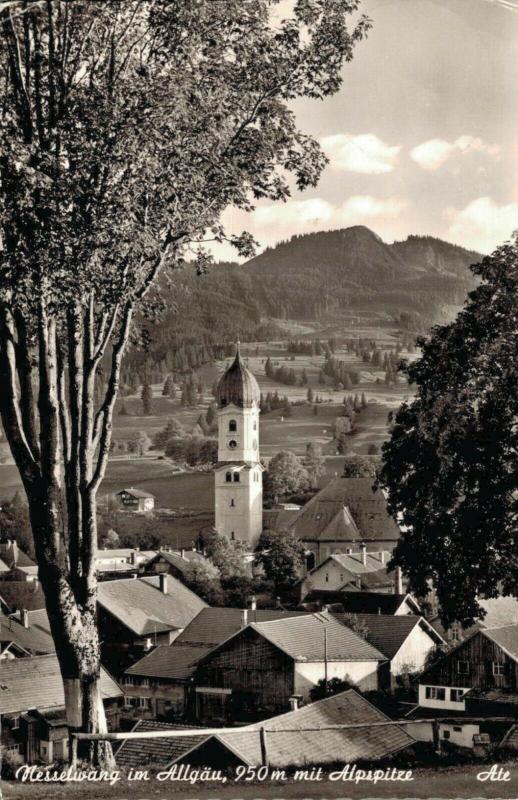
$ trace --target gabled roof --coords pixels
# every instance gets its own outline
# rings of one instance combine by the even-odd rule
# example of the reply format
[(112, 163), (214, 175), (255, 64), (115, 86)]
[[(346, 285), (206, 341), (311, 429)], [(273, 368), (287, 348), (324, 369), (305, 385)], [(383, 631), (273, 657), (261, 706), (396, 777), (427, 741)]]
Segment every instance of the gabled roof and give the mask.
[(200, 664), (210, 659), (215, 652), (228, 645), (233, 639), (247, 631), (254, 631), (297, 662), (350, 661), (385, 661), (386, 657), (360, 636), (340, 623), (331, 615), (323, 613), (321, 614), (305, 614), (301, 616), (264, 622), (253, 623), (234, 634), (200, 659)]
[(150, 498), (155, 499), (155, 496), (152, 494), (143, 490), (137, 489), (132, 487), (128, 488), (124, 488), (115, 494), (119, 495), (123, 493), (126, 493), (138, 499), (143, 499)]
[(310, 571), (309, 576), (323, 569), (330, 562), (334, 562), (354, 575), (361, 575), (373, 572), (386, 571), (384, 564), (378, 554), (367, 553), (365, 559), (364, 565), (362, 555), (359, 551), (351, 554), (335, 553), (329, 556), (319, 565)]
[(208, 559), (199, 552), (191, 550), (185, 550), (182, 556), (181, 552), (160, 550), (152, 560), (154, 562), (160, 559), (165, 560), (183, 574), (192, 562), (203, 564), (208, 563)]
[(15, 565), (20, 567), (27, 566), (34, 566), (35, 562), (22, 550), (18, 547), (17, 542), (13, 540), (8, 540), (10, 541), (0, 543), (0, 556), (4, 562), (8, 565), (9, 568)]
[[(241, 609), (224, 607), (205, 607), (199, 613), (176, 639), (175, 644), (185, 643), (198, 644), (202, 646), (216, 646), (244, 627), (245, 612)], [(258, 609), (259, 610), (247, 610), (246, 615), (246, 623), (290, 618), (304, 615), (308, 612)]]
[(168, 593), (163, 593), (160, 589), (160, 576), (138, 579), (125, 579), (101, 582), (98, 588), (98, 604), (115, 617), (136, 635), (141, 636), (185, 628), (206, 604), (181, 582), (172, 576), (167, 575)]
[(305, 602), (313, 602), (317, 600), (323, 604), (342, 604), (344, 612), (351, 613), (395, 615), (405, 601), (413, 608), (416, 613), (420, 612), (420, 606), (411, 594), (393, 594), (376, 592), (346, 591), (335, 591), (314, 589), (305, 597)]
[(0, 573), (2, 572), (6, 572), (10, 571), (11, 567), (0, 558)]
[(319, 541), (345, 541), (358, 540), (362, 538), (354, 520), (346, 506), (342, 506), (324, 529), (319, 531), (318, 538)]
[[(46, 609), (42, 608), (28, 611), (29, 624), (31, 628), (37, 628), (49, 634), (50, 634), (50, 625)], [(21, 621), (21, 611), (17, 611), (12, 615), (16, 620)]]
[[(429, 624), (422, 616), (410, 615), (361, 614), (355, 614), (359, 622), (363, 623), (367, 628), (366, 639), (389, 659), (393, 659), (416, 627), (422, 628), (436, 644), (445, 643), (442, 638)], [(344, 614), (337, 614), (332, 614), (343, 624), (348, 625)]]
[(175, 642), (169, 646), (159, 646), (127, 669), (125, 674), (153, 678), (163, 678), (171, 680), (185, 680), (192, 676), (196, 668), (197, 661), (205, 655), (212, 649), (211, 645), (201, 647), (187, 644), (179, 644)]
[[(0, 714), (12, 713), (16, 714), (35, 708), (41, 711), (53, 708), (62, 708), (65, 704), (63, 683), (57, 658), (54, 654), (16, 659), (12, 661), (2, 661), (0, 667)], [(105, 669), (101, 667), (101, 693), (103, 700), (122, 696), (122, 691)]]
[(159, 722), (148, 720), (139, 720), (132, 730), (138, 732), (188, 729), (193, 728), (193, 736), (178, 738), (158, 738), (131, 740), (124, 740), (116, 753), (116, 762), (119, 767), (132, 768), (142, 768), (150, 764), (166, 766), (177, 759), (198, 744), (207, 739), (207, 734), (197, 735), (193, 726)]
[(9, 617), (0, 613), (0, 642), (5, 643), (12, 642), (33, 655), (55, 653), (55, 646), (52, 638), (49, 633), (36, 626), (30, 625), (26, 628), (14, 617)]
[(334, 518), (345, 508), (349, 517), (353, 522), (348, 531), (345, 518), (339, 529), (341, 530), (340, 541), (358, 542), (371, 540), (393, 542), (399, 539), (400, 529), (388, 514), (385, 497), (380, 490), (372, 491), (373, 478), (345, 478), (341, 477), (333, 480), (310, 500), (302, 509), (292, 524), (290, 529), (297, 538), (308, 541), (320, 541), (327, 538), (325, 533), (328, 526), (338, 524)]
[(10, 612), (15, 610), (24, 608), (29, 610), (45, 608), (45, 601), (43, 592), (39, 581), (11, 580), (0, 580), (0, 601)]
[[(240, 728), (234, 732), (226, 731), (214, 736), (247, 765), (256, 767), (262, 763), (262, 759), (259, 728), (263, 725), (267, 733), (268, 760), (271, 765), (277, 767), (339, 763), (381, 759), (414, 744), (413, 738), (397, 725), (363, 727), (346, 729), (329, 729), (329, 726), (349, 723), (354, 724), (389, 722), (387, 717), (353, 689), (347, 691), (253, 725)], [(177, 758), (176, 762), (189, 763), (189, 757), (196, 759), (196, 750), (203, 748), (205, 742), (200, 742), (193, 751)]]

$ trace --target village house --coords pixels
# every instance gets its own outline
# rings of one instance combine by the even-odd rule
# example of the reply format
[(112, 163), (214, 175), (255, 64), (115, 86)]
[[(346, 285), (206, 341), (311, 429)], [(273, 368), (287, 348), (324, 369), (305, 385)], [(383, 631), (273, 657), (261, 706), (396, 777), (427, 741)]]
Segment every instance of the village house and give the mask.
[[(49, 763), (68, 759), (68, 741), (69, 733), (64, 710), (65, 704), (63, 683), (56, 655), (44, 655), (0, 662), (0, 713), (2, 721), (1, 739), (4, 755), (13, 762), (30, 764), (38, 762)], [(101, 669), (101, 695), (104, 703), (109, 729), (117, 729), (119, 725), (119, 705), (123, 692), (106, 671)]]
[(55, 649), (53, 640), (49, 633), (38, 626), (31, 623), (30, 613), (24, 608), (20, 613), (19, 617), (0, 614), (0, 661), (11, 660), (15, 658), (54, 653)]
[(379, 688), (379, 673), (381, 665), (388, 660), (384, 655), (361, 637), (327, 614), (310, 614), (302, 616), (249, 624), (199, 660), (194, 677), (196, 706), (194, 712), (196, 720), (202, 721), (255, 719), (272, 715), (289, 708), (291, 696), (299, 696), (304, 702), (309, 699), (311, 690), (320, 680), (336, 678), (345, 680), (363, 690), (375, 690)]
[(97, 571), (100, 579), (108, 579), (112, 576), (116, 578), (125, 575), (129, 576), (143, 572), (145, 567), (156, 555), (156, 551), (142, 551), (138, 548), (100, 548), (97, 553), (96, 560)]
[[(432, 611), (429, 620), (432, 625), (449, 643), (453, 645), (468, 638), (477, 630), (481, 628), (496, 628), (511, 625), (518, 624), (518, 600), (513, 596), (500, 596), (495, 598), (483, 599), (479, 598), (478, 601), (484, 612), (484, 616), (477, 620), (470, 626), (464, 629), (460, 622), (455, 622), (445, 629), (437, 613), (437, 609), (432, 606)], [(436, 602), (436, 597), (432, 599)]]
[(304, 598), (303, 607), (311, 611), (320, 610), (327, 608), (332, 611), (360, 614), (371, 614), (394, 615), (410, 614), (420, 616), (422, 612), (419, 603), (411, 594), (396, 593), (392, 594), (377, 592), (338, 590), (340, 591), (323, 590), (313, 590)]
[[(446, 644), (442, 638), (423, 617), (408, 614), (396, 615), (354, 613), (354, 617), (365, 629), (365, 638), (388, 659), (387, 663), (384, 668), (389, 671), (389, 677), (383, 680), (383, 685), (387, 688), (394, 689), (400, 684), (402, 679), (406, 680), (413, 674), (421, 671), (426, 665), (438, 646)], [(344, 624), (348, 624), (347, 616), (333, 612), (333, 616)]]
[(120, 507), (124, 510), (139, 512), (148, 512), (153, 511), (155, 504), (155, 497), (148, 492), (131, 487), (125, 488), (116, 493), (115, 495)]
[(98, 620), (102, 649), (103, 662), (113, 675), (121, 676), (130, 664), (159, 644), (170, 644), (206, 605), (197, 595), (172, 576), (164, 574), (153, 577), (133, 578), (100, 582), (98, 594)]
[(194, 547), (190, 549), (183, 548), (179, 551), (175, 551), (165, 548), (162, 549), (149, 560), (145, 567), (145, 572), (149, 574), (160, 574), (167, 573), (172, 575), (179, 580), (184, 580), (186, 574), (193, 563), (203, 565), (210, 563), (207, 558)]
[(355, 552), (349, 547), (345, 553), (333, 553), (311, 570), (299, 584), (301, 601), (314, 590), (347, 591), (348, 588), (361, 589), (363, 577), (370, 573), (382, 573), (388, 589), (394, 589), (394, 579), (386, 573), (386, 565), (390, 558), (390, 553), (384, 551), (378, 552), (367, 552), (367, 547), (364, 545)]
[(301, 612), (292, 612), (280, 610), (256, 610), (253, 600), (251, 609), (204, 607), (170, 646), (160, 645), (127, 669), (124, 676), (125, 702), (125, 713), (128, 717), (182, 719), (193, 709), (193, 679), (198, 660), (218, 645), (225, 641), (252, 621), (266, 621), (301, 616)]
[(303, 541), (311, 555), (308, 559), (308, 569), (318, 566), (333, 553), (345, 553), (349, 550), (358, 550), (364, 544), (369, 552), (392, 551), (398, 542), (401, 530), (388, 513), (386, 501), (382, 491), (372, 489), (373, 478), (359, 478), (337, 477), (321, 490), (303, 507), (289, 527), (290, 532), (297, 538)]
[[(270, 718), (264, 726), (265, 731), (262, 735), (258, 724), (241, 727), (234, 732), (226, 730), (216, 734), (197, 733), (194, 727), (188, 737), (165, 739), (125, 740), (116, 755), (118, 767), (142, 769), (152, 763), (164, 771), (174, 765), (207, 766), (219, 769), (234, 768), (238, 766), (257, 767), (266, 762), (272, 767), (308, 766), (385, 759), (414, 744), (413, 738), (399, 725), (384, 726), (379, 723), (388, 722), (388, 718), (353, 689)], [(134, 731), (175, 730), (181, 726), (143, 721), (137, 724)], [(345, 723), (357, 724), (362, 727), (340, 729), (331, 727)]]
[(468, 709), (482, 713), (491, 713), (502, 716), (508, 713), (516, 715), (518, 708), (518, 624), (488, 629), (481, 628), (441, 658), (421, 675), (419, 682), (419, 707), (443, 711), (464, 712)]

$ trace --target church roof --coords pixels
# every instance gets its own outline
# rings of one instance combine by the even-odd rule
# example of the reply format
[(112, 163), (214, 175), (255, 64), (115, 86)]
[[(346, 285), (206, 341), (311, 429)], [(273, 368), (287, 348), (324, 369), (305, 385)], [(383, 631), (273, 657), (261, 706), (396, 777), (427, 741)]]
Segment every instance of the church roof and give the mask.
[(358, 542), (363, 541), (375, 541), (382, 542), (397, 541), (400, 535), (400, 530), (388, 513), (384, 496), (380, 490), (372, 491), (373, 478), (347, 478), (341, 477), (333, 480), (306, 504), (295, 519), (290, 529), (297, 538), (307, 541), (330, 540), (330, 533), (338, 535), (340, 541)]
[(238, 344), (236, 355), (234, 361), (224, 374), (219, 383), (216, 392), (216, 401), (219, 409), (232, 404), (239, 407), (251, 407), (259, 404), (260, 398), (260, 390), (257, 381), (252, 373), (245, 365), (241, 358)]

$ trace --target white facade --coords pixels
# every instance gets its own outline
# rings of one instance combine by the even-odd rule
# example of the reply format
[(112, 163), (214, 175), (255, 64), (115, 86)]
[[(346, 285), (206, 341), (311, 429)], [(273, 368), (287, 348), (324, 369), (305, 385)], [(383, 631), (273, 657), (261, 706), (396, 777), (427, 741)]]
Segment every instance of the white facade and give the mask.
[(391, 661), (391, 674), (394, 684), (396, 675), (408, 672), (412, 673), (419, 672), (425, 667), (428, 655), (436, 647), (436, 642), (430, 633), (426, 631), (425, 627), (420, 624), (416, 624), (401, 646)]
[(378, 661), (328, 661), (326, 666), (323, 661), (306, 663), (296, 662), (295, 667), (294, 681), (295, 689), (294, 694), (300, 694), (306, 702), (309, 698), (311, 689), (318, 684), (319, 680), (325, 679), (327, 671), (327, 679), (337, 678), (349, 681), (362, 691), (376, 690), (379, 688), (378, 681)]
[(418, 704), (423, 707), (444, 710), (450, 710), (462, 712), (465, 711), (465, 695), (470, 691), (465, 687), (435, 686), (433, 685), (420, 684)]
[(247, 542), (251, 547), (255, 546), (261, 534), (263, 525), (262, 476), (263, 469), (259, 460), (259, 409), (255, 403), (252, 407), (244, 408), (231, 404), (218, 410), (218, 466), (215, 471), (215, 526), (217, 531), (231, 539)]

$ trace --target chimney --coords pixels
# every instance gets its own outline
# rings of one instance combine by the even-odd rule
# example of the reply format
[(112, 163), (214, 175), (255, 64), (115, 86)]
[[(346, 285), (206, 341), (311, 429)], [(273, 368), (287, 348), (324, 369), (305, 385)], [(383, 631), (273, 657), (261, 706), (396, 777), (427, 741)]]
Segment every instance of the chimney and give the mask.
[(367, 548), (365, 544), (361, 544), (361, 557), (362, 563), (365, 567), (367, 564)]
[(382, 564), (385, 564), (386, 560), (386, 552), (384, 551), (380, 551), (379, 557)]
[(248, 624), (248, 609), (243, 609), (242, 616), (242, 627), (246, 627)]
[(145, 639), (144, 644), (144, 651), (148, 652), (149, 651), (152, 649), (152, 639), (149, 637)]
[(278, 595), (276, 598), (276, 607), (277, 609), (281, 609), (282, 607), (281, 603), (281, 599)]
[(253, 611), (257, 610), (257, 604), (256, 597), (257, 596), (253, 595), (249, 597), (249, 609)]
[(361, 590), (362, 588), (361, 578), (358, 574), (358, 576), (356, 576), (356, 583), (358, 590)]
[(133, 565), (137, 564), (136, 563), (136, 553), (134, 549), (133, 549), (130, 554), (130, 563)]
[(394, 588), (395, 594), (403, 595), (403, 582), (402, 571), (400, 567), (396, 567), (395, 574), (395, 584)]
[(28, 629), (29, 627), (29, 617), (28, 610), (26, 609), (22, 609), (20, 610), (20, 614), (21, 624), (22, 624), (24, 628)]
[(180, 553), (182, 559), (185, 559), (185, 548), (181, 548)]
[(168, 595), (168, 575), (166, 574), (160, 574), (159, 579), (160, 591), (164, 594)]
[(299, 707), (299, 699), (300, 699), (298, 695), (293, 695), (289, 697), (290, 709), (292, 711), (297, 711)]

